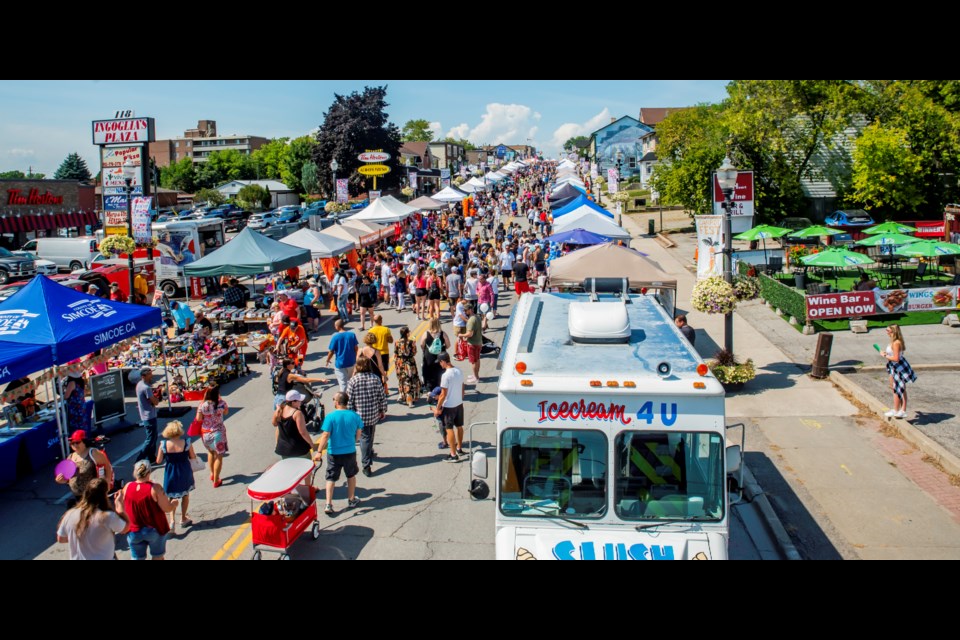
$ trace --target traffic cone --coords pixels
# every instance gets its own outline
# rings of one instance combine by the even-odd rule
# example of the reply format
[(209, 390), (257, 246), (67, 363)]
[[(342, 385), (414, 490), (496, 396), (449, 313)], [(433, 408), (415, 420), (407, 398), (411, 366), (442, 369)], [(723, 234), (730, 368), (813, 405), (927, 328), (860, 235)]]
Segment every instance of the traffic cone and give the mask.
[(336, 302), (334, 297), (331, 297), (331, 301), (329, 311), (335, 313), (338, 311), (337, 308)]

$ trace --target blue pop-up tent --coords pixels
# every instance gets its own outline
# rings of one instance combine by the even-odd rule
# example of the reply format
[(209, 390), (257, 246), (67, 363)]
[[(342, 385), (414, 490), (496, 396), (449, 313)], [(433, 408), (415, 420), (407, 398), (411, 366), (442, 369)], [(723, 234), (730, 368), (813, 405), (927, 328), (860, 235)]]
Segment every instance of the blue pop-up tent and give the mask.
[[(45, 345), (12, 343), (0, 340), (0, 384), (5, 384), (44, 369), (51, 367), (53, 363), (52, 355), (50, 347)], [(12, 323), (3, 322), (0, 326), (0, 334), (4, 334)]]
[(596, 234), (581, 228), (577, 228), (551, 235), (544, 239), (550, 242), (562, 244), (589, 245), (601, 244), (611, 242), (609, 237)]
[(552, 212), (555, 219), (573, 212), (577, 212), (581, 209), (589, 209), (607, 217), (613, 219), (614, 215), (600, 206), (588, 199), (584, 194), (577, 198), (565, 206)]
[(117, 302), (85, 294), (59, 284), (39, 274), (31, 282), (0, 304), (0, 340), (21, 345), (46, 346), (51, 352), (52, 364), (61, 365), (94, 351), (160, 326), (162, 322), (160, 309)]

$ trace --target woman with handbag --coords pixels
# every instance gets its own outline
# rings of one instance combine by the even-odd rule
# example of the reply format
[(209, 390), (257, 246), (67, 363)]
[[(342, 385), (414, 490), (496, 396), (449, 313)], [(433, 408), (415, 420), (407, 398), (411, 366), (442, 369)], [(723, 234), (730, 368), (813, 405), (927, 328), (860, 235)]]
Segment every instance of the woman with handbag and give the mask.
[(442, 372), (438, 359), (439, 354), (447, 351), (450, 344), (446, 334), (441, 328), (440, 318), (432, 318), (428, 330), (424, 332), (419, 342), (423, 354), (422, 369), (423, 384), (428, 393), (440, 384)]
[(208, 452), (208, 462), (211, 480), (215, 489), (222, 485), (221, 475), (223, 456), (228, 450), (228, 445), (224, 419), (227, 415), (229, 410), (227, 405), (220, 397), (219, 385), (214, 385), (206, 390), (203, 400), (197, 409), (195, 421), (191, 426), (192, 432), (199, 421), (199, 429), (203, 444)]
[[(170, 499), (180, 499), (181, 511), (180, 525), (185, 527), (193, 524), (187, 513), (189, 505), (189, 493), (195, 489), (194, 476), (194, 470), (192, 460), (196, 460), (196, 455), (190, 442), (183, 438), (184, 434), (182, 424), (175, 420), (167, 424), (162, 433), (164, 440), (160, 443), (156, 460), (157, 465), (163, 464), (166, 457), (166, 464), (164, 472), (163, 489)], [(171, 531), (175, 531), (175, 508), (169, 512), (168, 518)]]

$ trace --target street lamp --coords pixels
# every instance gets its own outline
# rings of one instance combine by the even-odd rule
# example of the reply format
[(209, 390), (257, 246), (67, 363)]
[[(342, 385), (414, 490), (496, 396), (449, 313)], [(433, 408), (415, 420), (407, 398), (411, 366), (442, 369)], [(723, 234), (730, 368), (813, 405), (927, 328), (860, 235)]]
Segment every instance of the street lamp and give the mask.
[[(723, 264), (724, 272), (724, 280), (729, 284), (733, 285), (732, 264), (732, 224), (733, 196), (736, 186), (738, 171), (733, 165), (728, 154), (724, 159), (722, 164), (717, 170), (717, 179), (724, 197), (723, 207), (724, 211), (724, 260)], [(733, 316), (732, 312), (725, 314), (724, 341), (724, 347), (728, 352), (733, 353)]]
[[(134, 239), (132, 219), (132, 183), (137, 171), (136, 167), (131, 160), (127, 159), (123, 164), (122, 168), (124, 179), (126, 195), (128, 234), (131, 239)], [(128, 251), (128, 282), (129, 288), (128, 303), (132, 305), (135, 301), (134, 292), (134, 251)]]
[(334, 202), (338, 202), (337, 189), (337, 182), (336, 173), (339, 167), (338, 163), (334, 158), (329, 165), (333, 175), (333, 198)]

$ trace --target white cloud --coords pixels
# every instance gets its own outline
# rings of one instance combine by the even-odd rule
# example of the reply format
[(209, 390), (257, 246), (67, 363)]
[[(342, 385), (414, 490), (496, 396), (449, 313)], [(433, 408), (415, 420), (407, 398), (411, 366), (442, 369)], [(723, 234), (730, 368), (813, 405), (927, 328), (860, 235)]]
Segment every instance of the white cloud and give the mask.
[(37, 155), (33, 149), (13, 148), (8, 151), (8, 154), (15, 157), (31, 157)]
[(551, 144), (555, 151), (559, 152), (563, 145), (569, 138), (583, 135), (587, 136), (598, 129), (605, 124), (610, 123), (610, 110), (606, 106), (602, 111), (582, 124), (574, 123), (564, 123), (554, 131)]
[(429, 128), (433, 133), (433, 138), (437, 139), (441, 136), (442, 128), (441, 122), (437, 121), (429, 122)]
[(470, 131), (470, 126), (466, 123), (462, 123), (450, 129), (447, 133), (445, 137), (451, 137), (455, 139), (468, 138)]
[(481, 118), (481, 122), (471, 130), (468, 139), (475, 144), (526, 144), (526, 139), (534, 136), (537, 130), (535, 123), (540, 120), (541, 114), (524, 105), (512, 104), (491, 103), (486, 105), (486, 111)]

